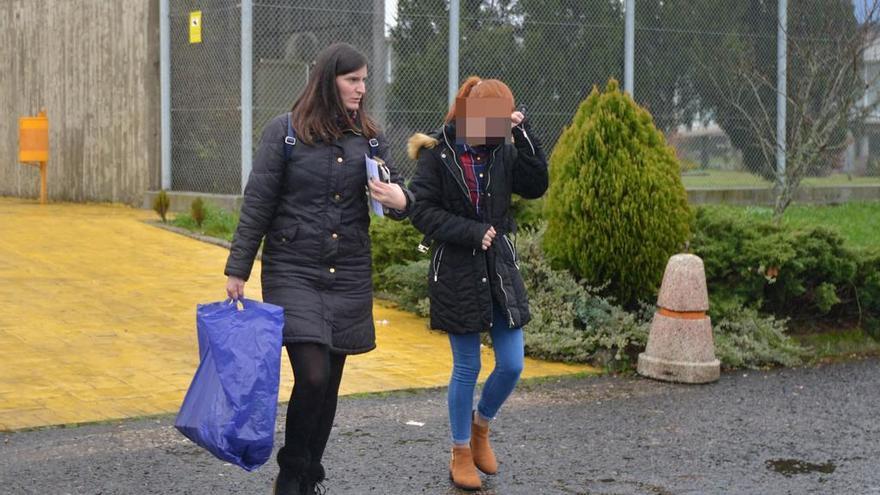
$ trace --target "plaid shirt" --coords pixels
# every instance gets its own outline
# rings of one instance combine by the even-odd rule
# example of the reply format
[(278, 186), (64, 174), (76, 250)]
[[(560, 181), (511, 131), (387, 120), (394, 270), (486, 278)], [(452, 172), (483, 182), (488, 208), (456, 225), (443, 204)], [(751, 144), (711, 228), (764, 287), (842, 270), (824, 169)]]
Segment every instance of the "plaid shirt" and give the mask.
[(484, 146), (469, 146), (465, 144), (456, 144), (459, 162), (463, 170), (466, 183), (471, 201), (475, 207), (478, 214), (482, 216), (481, 205), (482, 195), (485, 190), (486, 182), (486, 171), (490, 160), (491, 152), (491, 148)]

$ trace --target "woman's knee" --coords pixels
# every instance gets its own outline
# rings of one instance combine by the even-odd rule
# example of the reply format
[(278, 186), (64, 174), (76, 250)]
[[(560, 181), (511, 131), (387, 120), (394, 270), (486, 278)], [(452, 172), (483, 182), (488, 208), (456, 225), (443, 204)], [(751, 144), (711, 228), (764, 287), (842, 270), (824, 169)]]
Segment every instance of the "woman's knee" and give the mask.
[(456, 359), (453, 365), (452, 376), (454, 380), (465, 383), (476, 383), (481, 369), (481, 364), (479, 359), (475, 360), (465, 359)]
[(522, 351), (517, 348), (516, 352), (504, 353), (496, 353), (496, 363), (495, 372), (511, 378), (516, 379), (521, 375), (524, 367), (524, 356)]
[(323, 369), (310, 369), (295, 375), (294, 387), (304, 393), (310, 394), (321, 394), (327, 389), (330, 379), (328, 371)]
[(499, 363), (496, 365), (495, 372), (508, 379), (517, 380), (520, 376), (524, 368), (522, 359), (518, 361), (514, 361), (503, 363)]

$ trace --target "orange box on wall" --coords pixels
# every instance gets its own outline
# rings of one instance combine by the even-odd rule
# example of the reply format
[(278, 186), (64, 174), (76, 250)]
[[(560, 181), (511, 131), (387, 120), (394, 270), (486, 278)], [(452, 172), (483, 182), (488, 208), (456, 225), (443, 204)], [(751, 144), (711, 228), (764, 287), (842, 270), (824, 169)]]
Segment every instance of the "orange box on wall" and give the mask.
[(47, 162), (49, 157), (49, 149), (48, 118), (42, 110), (36, 117), (19, 117), (19, 162)]

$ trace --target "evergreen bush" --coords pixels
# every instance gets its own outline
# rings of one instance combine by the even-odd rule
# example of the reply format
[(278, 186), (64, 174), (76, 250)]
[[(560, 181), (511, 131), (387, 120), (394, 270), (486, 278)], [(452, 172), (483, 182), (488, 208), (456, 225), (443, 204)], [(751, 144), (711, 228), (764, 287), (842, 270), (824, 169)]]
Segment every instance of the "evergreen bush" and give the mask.
[(169, 209), (170, 205), (170, 200), (166, 192), (163, 188), (154, 199), (153, 204), (153, 208), (157, 213), (160, 217), (162, 222), (165, 223), (167, 222), (167, 213)]
[(191, 215), (197, 226), (201, 228), (206, 217), (206, 210), (204, 201), (200, 197), (196, 197), (191, 204)]
[(545, 205), (547, 224), (544, 246), (555, 267), (567, 269), (591, 286), (607, 286), (605, 292), (628, 307), (634, 307), (639, 299), (653, 299), (669, 257), (682, 249), (689, 237), (692, 215), (680, 177), (680, 166), (674, 152), (653, 124), (651, 114), (635, 104), (630, 96), (621, 92), (616, 81), (610, 80), (604, 93), (595, 88), (578, 109), (570, 126), (565, 129), (550, 157), (550, 186)]
[(374, 282), (378, 282), (377, 276), (390, 266), (396, 264), (404, 264), (409, 261), (421, 260), (426, 256), (418, 251), (417, 246), (424, 236), (413, 227), (409, 220), (397, 221), (378, 217), (371, 219), (369, 233), (371, 240), (371, 246), (374, 278)]
[(861, 319), (863, 323), (880, 316), (880, 256), (847, 249), (841, 236), (823, 227), (800, 229), (774, 223), (771, 219), (759, 220), (738, 214), (730, 209), (701, 207), (697, 211), (692, 249), (703, 260), (713, 307), (733, 303), (747, 306), (783, 318), (789, 317), (804, 320)]

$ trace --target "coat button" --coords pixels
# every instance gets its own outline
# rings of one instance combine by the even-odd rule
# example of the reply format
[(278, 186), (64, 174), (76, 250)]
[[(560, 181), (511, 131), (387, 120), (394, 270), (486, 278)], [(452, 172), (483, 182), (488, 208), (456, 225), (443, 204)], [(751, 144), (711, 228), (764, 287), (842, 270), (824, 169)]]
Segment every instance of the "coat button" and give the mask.
[(446, 158), (446, 154), (445, 153), (441, 153), (441, 158)]
[(486, 283), (487, 282), (487, 278), (485, 277), (484, 276), (481, 280), (482, 283)]
[(337, 193), (334, 196), (334, 200), (338, 202), (341, 198), (341, 194)]
[(335, 269), (334, 267), (330, 267), (329, 270), (330, 274), (335, 273)]
[(286, 237), (282, 237), (281, 239), (282, 243), (286, 243), (287, 242), (287, 238)]
[(343, 157), (339, 156), (341, 157), (337, 157), (337, 162), (339, 163), (343, 163), (344, 160)]
[(338, 234), (334, 232), (331, 236), (334, 240), (338, 238)]

